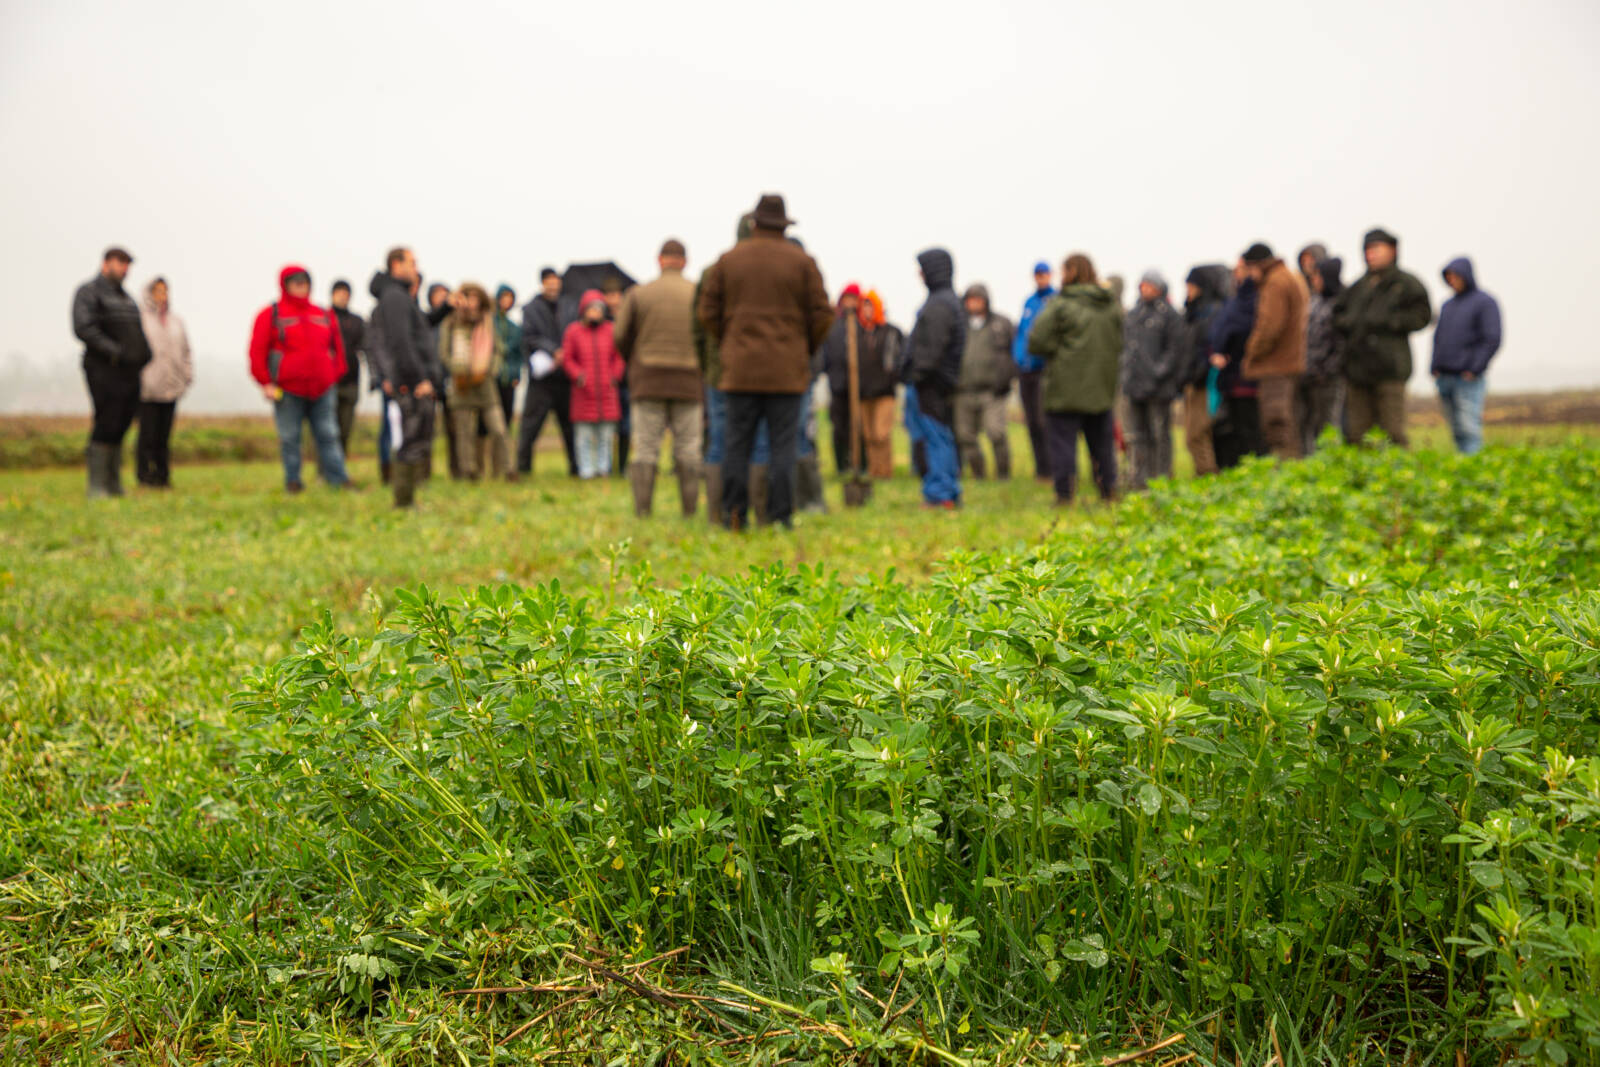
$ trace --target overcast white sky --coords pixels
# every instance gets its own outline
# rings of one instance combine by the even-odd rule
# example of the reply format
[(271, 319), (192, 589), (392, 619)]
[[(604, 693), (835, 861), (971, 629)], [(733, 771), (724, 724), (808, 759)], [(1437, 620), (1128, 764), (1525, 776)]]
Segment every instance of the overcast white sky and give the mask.
[[(1288, 256), (1311, 239), (1325, 239), (1355, 278), (1361, 233), (1380, 223), (1402, 236), (1401, 259), (1442, 299), (1441, 265), (1464, 252), (1504, 306), (1509, 339), (1490, 377), (1499, 390), (1600, 385), (1591, 277), (1600, 237), (1600, 5), (1591, 0), (1293, 3), (1274, 0), (811, 4), (410, 0), (257, 3), (0, 0), (0, 411), (81, 410), (85, 405), (68, 303), (111, 242), (135, 252), (132, 286), (164, 274), (199, 354), (199, 382), (187, 410), (261, 409), (244, 369), (249, 324), (288, 261), (310, 266), (319, 300), (336, 276), (353, 281), (365, 311), (367, 283), (389, 244), (412, 244), (429, 279), (511, 282), (526, 299), (542, 265), (609, 257), (646, 278), (664, 236), (684, 238), (695, 274), (730, 243), (736, 218), (765, 190), (782, 191), (833, 292), (852, 280), (881, 289), (893, 319), (907, 327), (922, 296), (913, 255), (933, 243), (953, 250), (960, 285), (983, 280), (1013, 318), (1030, 287), (1030, 264), (1080, 249), (1130, 279), (1154, 265), (1178, 285), (1191, 263), (1231, 259), (1258, 238)], [(1420, 388), (1430, 344), (1416, 341)]]

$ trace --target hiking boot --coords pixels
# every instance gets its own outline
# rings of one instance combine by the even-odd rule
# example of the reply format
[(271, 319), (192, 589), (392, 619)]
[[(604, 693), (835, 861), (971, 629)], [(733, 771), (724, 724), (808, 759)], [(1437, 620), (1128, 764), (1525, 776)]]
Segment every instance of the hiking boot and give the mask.
[(635, 516), (643, 518), (651, 515), (653, 501), (653, 493), (657, 472), (655, 465), (644, 463), (635, 463), (629, 466), (629, 478), (632, 491)]

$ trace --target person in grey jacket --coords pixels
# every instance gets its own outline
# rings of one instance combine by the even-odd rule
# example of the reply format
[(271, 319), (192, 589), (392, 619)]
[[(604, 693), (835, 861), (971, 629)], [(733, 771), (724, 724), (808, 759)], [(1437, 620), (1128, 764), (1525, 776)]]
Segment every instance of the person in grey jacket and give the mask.
[(435, 420), (435, 401), (444, 384), (444, 370), (438, 358), (430, 321), (415, 301), (420, 278), (414, 254), (408, 248), (396, 247), (387, 254), (386, 271), (375, 274), (369, 290), (377, 300), (366, 338), (369, 362), (385, 396), (384, 415), (395, 451), (392, 478), (395, 507), (404, 508), (413, 506), (416, 488), (431, 457)]
[(74, 335), (85, 344), (82, 363), (93, 407), (93, 421), (87, 454), (89, 498), (123, 495), (120, 477), (122, 442), (137, 413), (140, 401), (142, 368), (151, 360), (151, 349), (143, 332), (140, 308), (122, 287), (133, 258), (124, 248), (112, 247), (104, 253), (100, 274), (79, 287), (73, 298), (72, 319)]
[(1012, 384), (1018, 369), (1011, 352), (1016, 329), (1008, 318), (992, 311), (987, 287), (977, 283), (966, 290), (963, 301), (969, 320), (955, 397), (954, 430), (962, 464), (978, 479), (986, 478), (986, 465), (979, 434), (988, 439), (993, 452), (996, 476), (1000, 479), (1011, 478), (1007, 409)]
[(1132, 464), (1130, 487), (1134, 492), (1144, 489), (1151, 478), (1172, 476), (1171, 405), (1180, 388), (1180, 376), (1186, 364), (1188, 334), (1182, 316), (1169, 302), (1167, 283), (1160, 273), (1152, 269), (1144, 274), (1139, 285), (1139, 302), (1126, 314), (1120, 385), (1129, 413), (1128, 433)]
[(1344, 338), (1333, 328), (1333, 306), (1345, 287), (1341, 279), (1342, 259), (1324, 257), (1316, 262), (1310, 275), (1310, 298), (1307, 327), (1306, 370), (1296, 387), (1296, 421), (1301, 433), (1304, 454), (1309, 455), (1315, 450), (1316, 441), (1325, 427), (1340, 424), (1344, 397)]

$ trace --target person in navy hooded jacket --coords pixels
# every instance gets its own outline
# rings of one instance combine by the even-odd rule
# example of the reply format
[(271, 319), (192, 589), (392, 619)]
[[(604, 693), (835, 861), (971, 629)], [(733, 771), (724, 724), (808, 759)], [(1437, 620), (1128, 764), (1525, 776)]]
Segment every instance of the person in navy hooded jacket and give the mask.
[(1455, 293), (1441, 308), (1434, 334), (1431, 370), (1458, 451), (1469, 456), (1482, 448), (1482, 422), (1488, 365), (1501, 346), (1503, 333), (1500, 308), (1494, 297), (1477, 287), (1471, 260), (1461, 256), (1451, 261), (1443, 270), (1443, 278)]

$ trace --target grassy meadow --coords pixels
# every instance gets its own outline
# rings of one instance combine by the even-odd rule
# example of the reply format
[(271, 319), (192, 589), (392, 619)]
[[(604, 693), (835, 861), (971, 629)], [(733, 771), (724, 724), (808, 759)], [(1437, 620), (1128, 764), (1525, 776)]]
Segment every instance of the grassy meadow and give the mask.
[(632, 518), (625, 481), (580, 484), (546, 473), (514, 485), (428, 484), (416, 514), (394, 514), (382, 489), (285, 497), (271, 462), (185, 463), (175, 490), (89, 504), (75, 468), (0, 472), (0, 1062), (168, 1064), (655, 1063), (1098, 1063), (1143, 1052), (1148, 1063), (1595, 1063), (1600, 1056), (1596, 817), (1600, 815), (1600, 445), (1581, 426), (1490, 427), (1491, 449), (1469, 461), (1440, 452), (1441, 428), (1424, 428), (1419, 452), (1335, 450), (1287, 469), (1262, 461), (1215, 480), (1180, 479), (1113, 507), (1058, 508), (1032, 479), (970, 484), (962, 512), (926, 513), (908, 476), (880, 486), (868, 509), (803, 516), (795, 530), (730, 535), (675, 516), (665, 479), (652, 520)]

